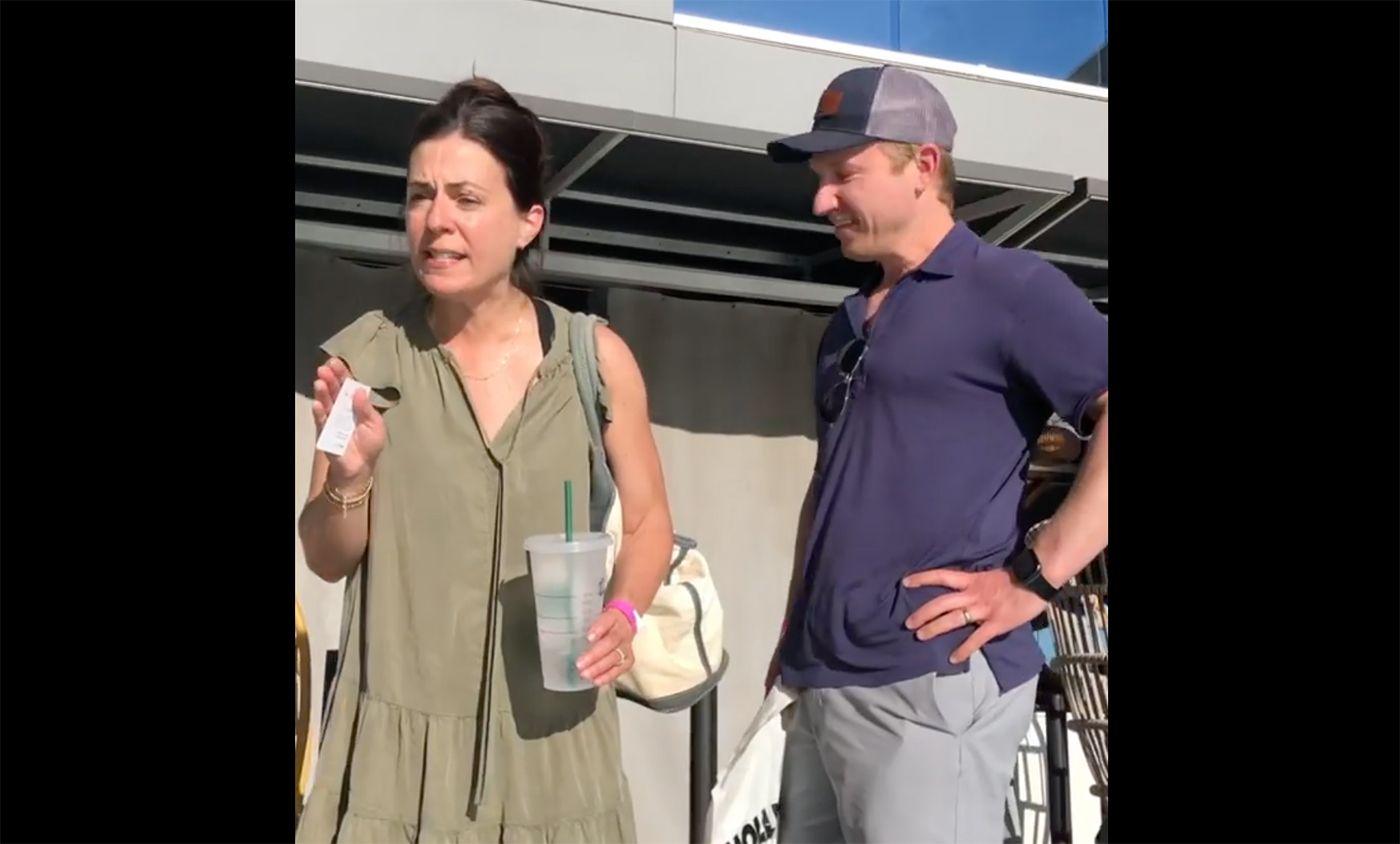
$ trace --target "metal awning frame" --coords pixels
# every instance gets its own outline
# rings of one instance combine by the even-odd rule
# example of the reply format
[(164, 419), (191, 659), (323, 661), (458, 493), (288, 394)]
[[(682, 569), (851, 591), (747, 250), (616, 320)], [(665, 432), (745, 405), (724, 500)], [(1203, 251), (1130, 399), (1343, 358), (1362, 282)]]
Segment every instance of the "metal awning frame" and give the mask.
[[(553, 239), (588, 242), (765, 265), (794, 267), (808, 270), (839, 255), (839, 248), (808, 255), (678, 238), (664, 237), (625, 231), (551, 223), (547, 229)], [(401, 222), (404, 208), (400, 204), (304, 191), (295, 191), (295, 206), (371, 216)], [(1044, 252), (1035, 252), (1052, 263), (1107, 269), (1107, 262), (1100, 259)], [(712, 217), (703, 210), (665, 203), (647, 202), (646, 208), (662, 212), (688, 214), (700, 217)], [(628, 205), (633, 201), (589, 193), (590, 200), (604, 199), (605, 203)], [(814, 224), (814, 231), (829, 232), (831, 227)], [(379, 229), (365, 227), (369, 232)]]
[[(554, 251), (543, 255), (541, 273), (545, 281), (570, 282), (605, 288), (618, 287), (671, 291), (833, 308), (855, 290), (846, 287), (686, 268)], [(298, 244), (331, 250), (343, 256), (367, 258), (384, 262), (406, 261), (407, 239), (403, 233), (349, 225), (295, 220), (295, 239)]]
[[(569, 187), (631, 135), (763, 154), (770, 136), (757, 131), (524, 95), (518, 98), (544, 121), (594, 130), (599, 133), (551, 178), (545, 189), (547, 200), (561, 199), (793, 230), (830, 233), (825, 223), (735, 212), (573, 189)], [(604, 286), (632, 286), (830, 307), (840, 302), (854, 288), (560, 252), (546, 239), (543, 243), (543, 274), (546, 279), (579, 281)], [(1024, 248), (1090, 199), (1107, 200), (1107, 182), (1014, 167), (959, 160), (959, 182), (1002, 188), (1005, 192), (962, 206), (956, 216), (967, 221), (1012, 211), (983, 237), (990, 242)], [(814, 267), (833, 257), (834, 250), (804, 255), (585, 227), (550, 225), (551, 239), (593, 242), (762, 264), (800, 267), (808, 279)], [(353, 68), (296, 60), (296, 85), (430, 104), (448, 90), (449, 84)], [(403, 234), (374, 228), (296, 220), (297, 242), (381, 260), (406, 260), (407, 245)], [(296, 191), (296, 205), (402, 220), (404, 207), (395, 203)], [(405, 179), (405, 167), (298, 154), (296, 164)], [(1051, 262), (1107, 269), (1106, 259), (1045, 254)]]
[[(737, 150), (753, 154), (764, 154), (773, 134), (747, 129), (521, 94), (516, 98), (536, 113), (542, 121), (598, 131), (610, 137), (614, 135), (648, 137), (667, 141)], [(295, 84), (360, 95), (384, 97), (426, 104), (436, 102), (451, 86), (446, 83), (304, 60), (295, 60)], [(1001, 188), (1066, 193), (1072, 189), (1073, 179), (1070, 175), (966, 160), (958, 160), (959, 181)], [(616, 138), (605, 150), (587, 149), (561, 169), (561, 173), (583, 158), (575, 178), (602, 159), (622, 138)]]

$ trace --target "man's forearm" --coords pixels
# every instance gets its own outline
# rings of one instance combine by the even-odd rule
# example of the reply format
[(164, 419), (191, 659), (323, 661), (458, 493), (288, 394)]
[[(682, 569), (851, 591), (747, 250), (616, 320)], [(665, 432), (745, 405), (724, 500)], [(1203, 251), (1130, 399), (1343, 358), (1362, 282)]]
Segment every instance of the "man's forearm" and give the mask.
[(1075, 481), (1070, 491), (1050, 522), (1037, 537), (1035, 547), (1045, 579), (1058, 587), (1086, 567), (1108, 545), (1108, 410), (1105, 404)]

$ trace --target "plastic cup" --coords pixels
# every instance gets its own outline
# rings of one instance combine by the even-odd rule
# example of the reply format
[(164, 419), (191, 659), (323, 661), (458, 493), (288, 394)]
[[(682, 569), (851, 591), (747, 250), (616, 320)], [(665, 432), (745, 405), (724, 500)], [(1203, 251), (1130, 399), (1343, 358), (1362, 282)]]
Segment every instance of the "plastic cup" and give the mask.
[(528, 557), (534, 595), (540, 658), (544, 688), (554, 691), (580, 691), (594, 688), (593, 684), (578, 673), (576, 662), (588, 648), (587, 631), (602, 611), (606, 586), (606, 561), (613, 539), (607, 533), (575, 533), (573, 541), (566, 541), (564, 534), (531, 535), (523, 542)]

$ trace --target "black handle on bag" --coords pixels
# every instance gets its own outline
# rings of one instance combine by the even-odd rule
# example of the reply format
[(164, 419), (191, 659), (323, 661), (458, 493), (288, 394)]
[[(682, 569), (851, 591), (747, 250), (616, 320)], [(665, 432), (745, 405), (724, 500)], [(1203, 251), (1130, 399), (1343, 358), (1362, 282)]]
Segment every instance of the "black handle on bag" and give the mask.
[(690, 831), (689, 841), (693, 844), (703, 844), (705, 839), (706, 823), (711, 793), (717, 778), (717, 688), (712, 690), (690, 708)]
[(1069, 772), (1067, 714), (1067, 703), (1061, 680), (1053, 671), (1046, 667), (1042, 672), (1037, 693), (1037, 708), (1044, 712), (1046, 717), (1046, 781), (1049, 835), (1050, 844), (1069, 844), (1072, 840)]

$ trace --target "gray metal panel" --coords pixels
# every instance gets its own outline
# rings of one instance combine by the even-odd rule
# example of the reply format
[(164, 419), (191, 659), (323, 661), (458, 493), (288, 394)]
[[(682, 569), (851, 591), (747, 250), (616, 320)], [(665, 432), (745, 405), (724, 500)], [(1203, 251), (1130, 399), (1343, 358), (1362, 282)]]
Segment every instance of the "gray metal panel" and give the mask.
[[(669, 117), (560, 101), (542, 97), (520, 96), (522, 100), (544, 119), (691, 143), (764, 153), (768, 142), (777, 137), (773, 132), (710, 123), (677, 117)], [(1063, 172), (1049, 172), (966, 159), (959, 155), (956, 168), (959, 180), (1010, 187), (1066, 193), (1073, 189), (1074, 177)]]
[[(752, 263), (799, 267), (805, 264), (804, 256), (768, 249), (758, 249), (711, 242), (646, 235), (595, 228), (554, 224), (547, 229), (551, 238), (560, 241), (579, 241), (628, 247), (678, 255), (689, 255)], [(306, 204), (320, 200), (312, 197)]]
[(738, 213), (666, 203), (612, 196), (584, 191), (566, 190), (559, 195), (559, 199), (575, 199), (580, 201), (640, 209), (700, 218), (819, 233), (833, 236), (834, 228), (828, 223), (812, 222)]
[(309, 84), (320, 87), (366, 93), (427, 104), (437, 101), (449, 88), (451, 83), (406, 76), (356, 67), (331, 64), (298, 58), (294, 63), (295, 80), (299, 84)]
[(594, 166), (626, 137), (622, 132), (599, 132), (584, 148), (571, 158), (561, 159), (562, 165), (545, 186), (544, 194), (547, 199), (555, 196)]
[[(738, 149), (760, 153), (776, 133), (638, 112), (626, 109), (574, 102), (527, 94), (517, 94), (518, 98), (545, 120), (718, 147)], [(298, 59), (296, 63), (296, 77), (299, 82), (429, 103), (434, 101), (446, 91), (450, 84), (351, 67), (332, 65)], [(967, 159), (960, 143), (956, 170), (960, 181), (1065, 193), (1072, 189), (1074, 178), (1062, 172), (1049, 172)]]
[(672, 0), (539, 0), (539, 1), (594, 10), (608, 13), (650, 19), (670, 24), (674, 18), (674, 5)]
[(756, 152), (763, 151), (771, 137), (768, 133), (747, 129), (679, 119), (667, 116), (558, 100), (551, 98), (521, 94), (520, 99), (546, 121), (586, 126), (609, 130), (723, 147), (729, 147)]
[[(839, 286), (692, 269), (593, 256), (552, 252), (544, 258), (543, 276), (550, 280), (579, 282), (603, 287), (616, 286), (824, 306), (836, 306), (854, 289)], [(296, 244), (331, 250), (340, 255), (361, 256), (390, 261), (407, 259), (407, 237), (401, 233), (346, 225), (296, 220), (295, 225)]]
[(1080, 203), (1073, 207), (1052, 225), (1017, 243), (1019, 245), (1049, 252), (1107, 258), (1108, 240), (1108, 201), (1090, 199), (1086, 193)]
[(673, 102), (674, 28), (667, 23), (527, 0), (494, 0), (490, 2), (425, 2), (421, 0), (357, 0), (353, 2), (299, 0), (295, 4), (295, 59), (451, 84), (476, 72), (496, 79), (511, 90), (569, 101), (671, 115)]
[[(629, 109), (574, 102), (512, 90), (518, 100), (548, 122), (590, 127), (751, 151), (761, 152), (772, 137), (771, 133), (637, 112)], [(449, 89), (451, 83), (427, 80), (353, 67), (299, 59), (294, 63), (297, 83), (426, 103), (434, 102)]]
[(1004, 244), (1008, 239), (1033, 221), (1061, 199), (1063, 195), (1053, 194), (1043, 194), (1024, 205), (999, 222), (989, 230), (981, 235), (987, 242), (996, 245)]
[(837, 286), (666, 266), (607, 258), (553, 252), (545, 258), (543, 275), (549, 280), (586, 282), (594, 285), (631, 287), (640, 289), (684, 292), (718, 296), (834, 307), (855, 289)]
[[(855, 289), (851, 287), (730, 273), (597, 256), (552, 251), (545, 256), (542, 269), (545, 278), (557, 281), (573, 281), (601, 287), (618, 286), (655, 290), (667, 290), (716, 296), (834, 307)], [(402, 232), (340, 224), (298, 220), (294, 223), (296, 244), (330, 250), (343, 256), (358, 256), (396, 263), (407, 259), (407, 238)], [(1046, 253), (1037, 253), (1066, 270), (1095, 299), (1107, 299), (1107, 261)], [(617, 233), (596, 232), (597, 236), (631, 238)], [(691, 243), (685, 247), (712, 249), (716, 246)], [(569, 229), (566, 236), (577, 236), (582, 230)]]
[[(770, 133), (657, 115), (650, 115), (628, 110), (562, 101), (551, 98), (521, 94), (517, 97), (546, 121), (586, 126), (706, 145), (762, 152), (774, 135)], [(296, 77), (300, 82), (428, 103), (433, 102), (447, 90), (448, 84), (359, 69), (298, 60), (296, 64)], [(956, 164), (960, 181), (1067, 193), (1072, 189), (1073, 179), (1068, 175), (960, 159)]]
[(1068, 173), (1043, 171), (971, 160), (958, 157), (955, 163), (955, 170), (959, 182), (972, 182), (1012, 188), (1022, 188), (1059, 194), (1066, 194), (1073, 190), (1074, 180)]
[[(675, 117), (769, 131), (775, 136), (809, 130), (817, 99), (826, 83), (842, 71), (875, 62), (722, 35), (681, 29), (676, 32)], [(956, 157), (1027, 169), (1101, 178), (1107, 178), (1107, 101), (1073, 94), (1034, 89), (1012, 83), (964, 78), (912, 68), (935, 84), (947, 97), (959, 122)]]
[(297, 244), (332, 250), (338, 254), (349, 256), (360, 256), (399, 261), (408, 259), (408, 237), (401, 231), (377, 230), (356, 226), (296, 220), (294, 224), (294, 239)]
[[(758, 151), (774, 136), (807, 129), (814, 99), (823, 84), (838, 72), (869, 60), (673, 27), (666, 23), (536, 0), (501, 0), (462, 3), (300, 0), (296, 3), (298, 79), (426, 101), (436, 99), (448, 85), (476, 71), (497, 78), (548, 119)], [(956, 153), (969, 179), (1059, 190), (1062, 186), (979, 174), (976, 163), (1101, 179), (1107, 177), (1107, 102), (1101, 99), (916, 69), (941, 87), (952, 103), (962, 127)], [(411, 33), (415, 37), (385, 38), (385, 33)]]

